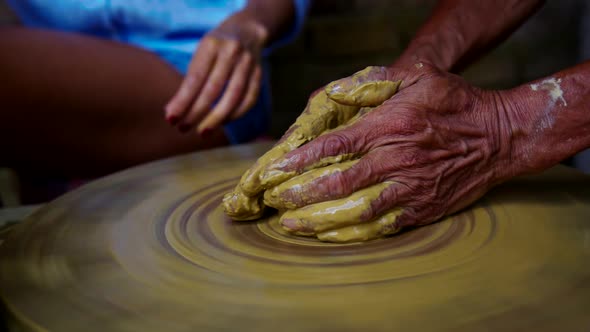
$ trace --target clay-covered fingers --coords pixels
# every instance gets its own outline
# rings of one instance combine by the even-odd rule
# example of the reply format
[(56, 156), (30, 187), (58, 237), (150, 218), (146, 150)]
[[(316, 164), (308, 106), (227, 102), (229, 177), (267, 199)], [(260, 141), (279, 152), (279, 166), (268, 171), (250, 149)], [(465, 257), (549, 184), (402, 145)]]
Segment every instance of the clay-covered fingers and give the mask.
[[(392, 81), (384, 81), (385, 77), (379, 69), (369, 68), (363, 72), (376, 73), (368, 75), (357, 73), (355, 78), (346, 84), (346, 89), (350, 89), (349, 93), (353, 95), (352, 100), (356, 100), (359, 104), (344, 105), (329, 97), (326, 89), (321, 89), (312, 95), (305, 109), (277, 144), (260, 158), (256, 162), (249, 170), (244, 173), (238, 185), (224, 202), (224, 208), (229, 216), (237, 220), (252, 219), (263, 210), (262, 195), (266, 189), (274, 187), (296, 175), (304, 171), (306, 167), (292, 169), (288, 171), (283, 168), (294, 160), (282, 158), (288, 153), (306, 144), (312, 143), (324, 134), (356, 121), (356, 117), (359, 113), (364, 113), (368, 108), (362, 109), (363, 105), (378, 105), (392, 96), (397, 90), (400, 83)], [(355, 155), (344, 155), (336, 153), (329, 154), (325, 159), (317, 160), (311, 156), (295, 163), (295, 165), (303, 164), (315, 168), (344, 161), (351, 159)], [(386, 91), (370, 92), (377, 86)], [(312, 165), (305, 162), (312, 160), (316, 163)], [(253, 207), (248, 216), (248, 206)]]
[(367, 139), (371, 130), (375, 130), (371, 126), (360, 118), (356, 118), (347, 127), (338, 129), (320, 136), (301, 147), (284, 155), (268, 165), (261, 173), (260, 178), (261, 183), (267, 188), (272, 188), (293, 177), (310, 170), (345, 161), (357, 158), (362, 155), (368, 150)]
[[(386, 77), (382, 67), (370, 67), (352, 76), (351, 80), (345, 81), (346, 85), (341, 91), (346, 91), (356, 102), (345, 105), (334, 100), (328, 93), (328, 89), (321, 89), (311, 97), (306, 108), (275, 147), (268, 153), (274, 158), (267, 158), (263, 156), (264, 162), (258, 162), (243, 180), (242, 187), (245, 192), (251, 194), (259, 193), (263, 190), (277, 185), (295, 175), (295, 173), (288, 174), (281, 171), (281, 165), (276, 165), (274, 162), (285, 154), (311, 141), (317, 140), (320, 135), (339, 127), (349, 124), (361, 109), (367, 105), (378, 105), (384, 102), (396, 93), (400, 83), (399, 81), (385, 81)], [(316, 161), (316, 167), (346, 160), (337, 154), (334, 159)], [(376, 92), (372, 93), (368, 90), (374, 89), (376, 84), (385, 92)], [(277, 167), (267, 167), (273, 163)], [(284, 160), (286, 164), (292, 160)], [(274, 173), (275, 168), (280, 171)]]
[[(298, 235), (315, 236), (330, 237), (330, 231), (342, 230), (341, 235), (355, 230), (350, 226), (357, 226), (356, 230), (365, 229), (365, 234), (382, 235), (392, 232), (397, 227), (391, 217), (391, 212), (400, 210), (400, 205), (404, 203), (403, 197), (407, 196), (407, 188), (390, 181), (386, 181), (357, 191), (345, 198), (308, 205), (301, 208), (285, 211), (278, 222), (288, 231)], [(352, 237), (349, 233), (346, 242)], [(381, 230), (375, 230), (380, 227), (384, 228)], [(381, 216), (385, 219), (380, 220)]]
[(326, 131), (348, 121), (359, 111), (358, 107), (341, 105), (328, 98), (324, 91), (320, 91), (310, 99), (305, 110), (278, 143), (257, 160), (253, 166), (244, 173), (235, 189), (225, 197), (223, 204), (226, 214), (234, 220), (249, 220), (259, 218), (265, 209), (262, 199), (263, 193), (268, 187), (261, 182), (261, 173), (272, 163), (289, 152), (315, 138)]
[(383, 157), (382, 152), (368, 153), (362, 159), (338, 163), (306, 172), (266, 191), (264, 195), (264, 204), (286, 212), (282, 216), (280, 222), (287, 231), (300, 235), (314, 236), (323, 241), (332, 242), (349, 242), (364, 241), (395, 233), (403, 226), (398, 219), (404, 209), (400, 207), (406, 205), (411, 201), (411, 189), (407, 186), (389, 181), (381, 182), (381, 175), (388, 171), (383, 163), (378, 163)]
[(365, 158), (337, 163), (327, 166), (311, 170), (300, 175), (294, 177), (264, 192), (264, 203), (269, 206), (279, 210), (295, 209), (312, 204), (336, 199), (346, 197), (359, 190), (378, 182), (380, 172), (373, 167), (370, 161), (370, 156)]
[(401, 79), (394, 79), (390, 69), (383, 67), (371, 66), (348, 77), (332, 82), (326, 86), (325, 90), (329, 97), (341, 104), (367, 107), (372, 107), (377, 106), (393, 96), (398, 90), (401, 83)]
[(348, 77), (333, 82), (326, 86), (325, 90), (329, 97), (341, 104), (374, 107), (380, 105), (395, 94), (399, 89), (404, 89), (433, 74), (439, 71), (435, 66), (425, 62), (418, 62), (410, 66), (401, 66), (387, 67), (371, 66)]
[(262, 201), (262, 196), (258, 195), (253, 197), (245, 195), (238, 186), (233, 191), (224, 195), (223, 200), (223, 206), (226, 214), (234, 220), (252, 220), (261, 218), (265, 211), (265, 206)]
[(325, 92), (321, 91), (310, 99), (306, 108), (287, 132), (278, 143), (260, 158), (257, 161), (242, 177), (240, 183), (241, 189), (248, 195), (252, 196), (262, 193), (268, 186), (262, 183), (260, 178), (261, 172), (267, 168), (267, 166), (291, 151), (314, 139), (327, 130), (337, 127), (340, 124), (345, 123), (355, 115), (359, 109), (358, 107), (341, 105), (328, 98)]
[(397, 233), (403, 228), (399, 218), (403, 211), (403, 208), (396, 208), (372, 221), (323, 232), (316, 234), (317, 238), (322, 241), (329, 242), (343, 243), (352, 242), (359, 242), (366, 241), (378, 238)]

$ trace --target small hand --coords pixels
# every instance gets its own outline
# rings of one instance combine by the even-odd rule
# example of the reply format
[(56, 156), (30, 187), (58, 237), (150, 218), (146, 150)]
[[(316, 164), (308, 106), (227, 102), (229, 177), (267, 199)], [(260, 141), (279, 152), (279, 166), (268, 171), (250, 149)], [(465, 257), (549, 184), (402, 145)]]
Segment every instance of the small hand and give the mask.
[(248, 111), (255, 103), (258, 97), (261, 81), (262, 72), (260, 60), (260, 54), (266, 42), (267, 34), (265, 28), (244, 12), (239, 12), (229, 18), (203, 38), (191, 62), (187, 73), (179, 89), (166, 107), (166, 118), (172, 125), (178, 125), (179, 130), (185, 132), (196, 126), (199, 134), (205, 135), (228, 120), (238, 118)]
[[(262, 179), (281, 179), (280, 184), (264, 193), (264, 203), (280, 210), (289, 210), (282, 215), (280, 222), (288, 230), (296, 234), (317, 236), (321, 240), (339, 242), (366, 240), (394, 233), (404, 227), (428, 224), (465, 207), (479, 198), (494, 185), (510, 177), (517, 165), (510, 159), (516, 152), (512, 142), (513, 125), (509, 120), (501, 92), (480, 90), (469, 85), (460, 77), (445, 73), (425, 64), (420, 64), (413, 69), (413, 79), (397, 94), (380, 106), (358, 118), (354, 123), (321, 136), (271, 163), (261, 174)], [(320, 161), (330, 159), (340, 161), (328, 166)], [(347, 89), (341, 86), (337, 90), (345, 97)]]
[[(244, 174), (235, 190), (224, 197), (224, 207), (227, 214), (235, 220), (247, 220), (259, 218), (264, 211), (264, 205), (262, 201), (262, 195), (265, 189), (272, 187), (287, 179), (282, 173), (275, 177), (262, 178), (261, 173), (267, 166), (287, 153), (299, 147), (326, 132), (347, 123), (357, 115), (362, 106), (373, 106), (381, 103), (392, 96), (398, 89), (400, 82), (391, 80), (388, 72), (380, 67), (370, 67), (350, 77), (346, 85), (350, 92), (346, 94), (346, 98), (341, 98), (343, 103), (351, 103), (350, 97), (355, 100), (356, 105), (349, 106), (339, 103), (328, 97), (327, 91), (333, 91), (333, 85), (329, 85), (326, 89), (321, 89), (315, 92), (310, 99), (306, 108), (277, 144), (265, 154)], [(378, 93), (369, 93), (379, 86)]]

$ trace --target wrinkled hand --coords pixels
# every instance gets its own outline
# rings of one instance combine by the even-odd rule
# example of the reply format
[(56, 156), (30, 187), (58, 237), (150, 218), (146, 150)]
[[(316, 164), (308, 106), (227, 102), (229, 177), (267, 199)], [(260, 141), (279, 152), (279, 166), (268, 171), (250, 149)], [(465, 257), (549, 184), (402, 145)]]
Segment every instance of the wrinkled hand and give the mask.
[[(442, 72), (426, 64), (419, 64), (410, 69), (412, 80), (403, 86), (400, 92), (372, 111), (364, 114), (348, 126), (323, 135), (275, 160), (262, 171), (260, 178), (269, 183), (281, 183), (264, 193), (264, 203), (280, 210), (289, 210), (281, 216), (280, 222), (284, 228), (296, 234), (316, 236), (324, 241), (345, 242), (366, 240), (397, 232), (404, 227), (428, 224), (465, 207), (479, 198), (494, 185), (510, 177), (513, 149), (511, 139), (513, 129), (504, 106), (502, 93), (497, 91), (484, 91), (473, 87), (457, 76)], [(328, 90), (337, 100), (345, 98), (347, 103), (354, 103), (353, 99), (347, 98), (346, 80)], [(328, 166), (331, 161), (338, 162)]]
[(246, 12), (239, 12), (226, 20), (218, 27), (210, 32), (202, 39), (189, 67), (188, 71), (179, 89), (166, 107), (166, 118), (173, 125), (178, 125), (179, 130), (185, 132), (196, 126), (199, 133), (204, 136), (227, 120), (238, 118), (248, 111), (256, 102), (260, 89), (262, 72), (260, 60), (261, 52), (267, 40), (267, 30)]
[[(303, 145), (324, 133), (337, 127), (345, 125), (361, 113), (360, 110), (368, 110), (362, 107), (377, 106), (395, 94), (399, 86), (400, 81), (394, 81), (387, 71), (380, 67), (370, 67), (350, 77), (346, 82), (347, 96), (341, 96), (341, 104), (328, 97), (326, 91), (332, 91), (337, 97), (339, 94), (336, 87), (332, 84), (325, 89), (321, 89), (315, 92), (310, 99), (306, 108), (277, 144), (257, 161), (243, 176), (234, 191), (225, 195), (223, 203), (226, 213), (235, 220), (250, 220), (260, 218), (264, 212), (263, 193), (267, 188), (274, 187), (291, 176), (285, 173), (262, 177), (262, 173), (267, 167), (285, 154)], [(339, 161), (341, 157), (337, 155), (335, 159), (318, 160), (314, 166), (318, 166)], [(343, 104), (354, 104), (352, 107)]]

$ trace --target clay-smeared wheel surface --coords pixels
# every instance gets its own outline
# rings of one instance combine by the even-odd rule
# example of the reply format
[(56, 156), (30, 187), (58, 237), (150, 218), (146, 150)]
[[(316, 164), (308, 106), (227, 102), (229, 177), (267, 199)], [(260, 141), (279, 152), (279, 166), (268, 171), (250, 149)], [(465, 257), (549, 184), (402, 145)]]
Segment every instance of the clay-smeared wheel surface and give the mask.
[(469, 209), (443, 221), (380, 240), (354, 244), (331, 244), (285, 234), (273, 218), (252, 222), (232, 223), (219, 207), (222, 195), (233, 188), (243, 171), (270, 146), (265, 144), (222, 149), (183, 156), (131, 169), (91, 183), (47, 205), (15, 228), (0, 248), (0, 286), (5, 305), (20, 324), (32, 330), (73, 331), (387, 331), (590, 331), (590, 178), (562, 167), (535, 177), (515, 180), (497, 188)]

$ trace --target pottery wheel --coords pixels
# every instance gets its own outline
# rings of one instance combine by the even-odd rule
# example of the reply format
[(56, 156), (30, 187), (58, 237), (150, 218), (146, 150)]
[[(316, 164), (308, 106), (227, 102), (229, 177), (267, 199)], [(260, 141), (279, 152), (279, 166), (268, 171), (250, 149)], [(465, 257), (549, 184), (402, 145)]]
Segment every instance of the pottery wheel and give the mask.
[(236, 184), (241, 174), (270, 145), (262, 144), (215, 150), (170, 159), (131, 169), (89, 184), (47, 205), (13, 230), (0, 249), (0, 285), (5, 306), (19, 324), (30, 330), (69, 331), (306, 331), (590, 331), (590, 178), (562, 167), (536, 177), (516, 180), (497, 188), (471, 208), (444, 221), (387, 238), (360, 244), (331, 244), (285, 234), (273, 218), (255, 222), (234, 223), (225, 217), (220, 206), (221, 196)]

